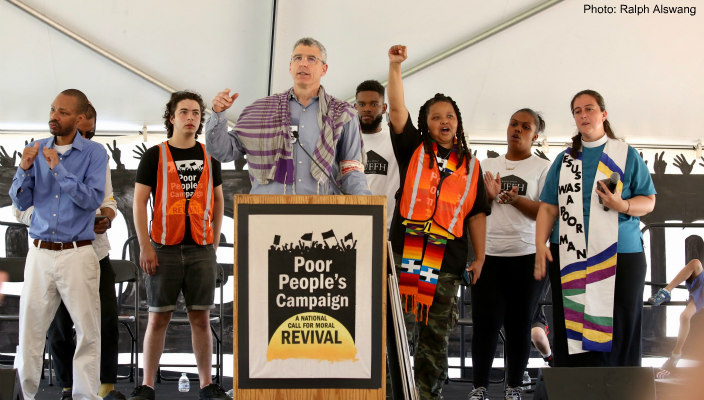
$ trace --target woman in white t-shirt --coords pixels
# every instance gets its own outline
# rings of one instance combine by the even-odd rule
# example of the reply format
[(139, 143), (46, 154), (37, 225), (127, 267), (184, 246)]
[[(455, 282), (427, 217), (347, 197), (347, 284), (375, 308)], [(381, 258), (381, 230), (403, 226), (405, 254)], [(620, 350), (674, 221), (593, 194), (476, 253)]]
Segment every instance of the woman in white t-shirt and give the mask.
[(531, 319), (538, 300), (541, 283), (533, 278), (535, 251), (535, 220), (539, 206), (539, 196), (551, 162), (531, 153), (533, 143), (546, 126), (540, 114), (528, 108), (515, 112), (511, 117), (507, 131), (508, 150), (505, 155), (485, 160), (481, 162), (488, 200), (491, 204), (491, 215), (487, 217), (486, 258), (481, 276), (472, 289), (473, 338), (472, 343), (473, 377), (474, 389), (469, 399), (484, 399), (497, 343), (499, 330), (503, 325), (506, 335), (505, 351), (507, 356), (505, 395), (507, 399), (520, 399), (520, 387), (530, 351), (530, 335)]

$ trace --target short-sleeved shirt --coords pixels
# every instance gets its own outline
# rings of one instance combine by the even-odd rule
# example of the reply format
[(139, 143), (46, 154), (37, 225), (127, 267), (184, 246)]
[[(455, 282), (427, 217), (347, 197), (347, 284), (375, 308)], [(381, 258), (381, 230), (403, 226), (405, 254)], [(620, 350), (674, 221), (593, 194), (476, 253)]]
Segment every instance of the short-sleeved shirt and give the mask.
[(365, 174), (370, 191), (375, 195), (383, 195), (387, 196), (387, 231), (390, 227), (396, 202), (396, 194), (399, 188), (399, 169), (396, 163), (388, 126), (382, 125), (382, 131), (375, 133), (363, 133), (364, 150), (366, 151), (367, 161), (365, 168)]
[[(487, 232), (486, 255), (512, 257), (526, 255), (535, 253), (535, 219), (529, 217), (511, 204), (500, 204), (495, 201), (491, 202), (492, 211), (491, 216), (487, 218)], [(550, 165), (549, 161), (535, 155), (519, 161), (507, 160), (504, 154), (499, 157), (482, 160), (482, 169), (491, 173), (495, 178), (499, 173), (501, 182), (501, 190), (511, 190), (515, 185), (520, 196), (532, 201), (538, 201)]]
[[(472, 208), (464, 221), (465, 234), (452, 240), (448, 240), (442, 262), (441, 271), (460, 275), (466, 264), (469, 246), (469, 240), (467, 231), (470, 217), (480, 213), (491, 214), (491, 208), (487, 200), (480, 164), (475, 165), (480, 169), (476, 197)], [(393, 148), (399, 166), (401, 187), (405, 181), (407, 169), (414, 152), (422, 142), (420, 132), (414, 127), (409, 114), (407, 122), (401, 134), (391, 134)], [(395, 208), (390, 234), (394, 252), (402, 254), (405, 231), (399, 205), (401, 197), (400, 195)]]
[[(622, 198), (629, 199), (636, 196), (647, 196), (656, 194), (654, 186), (648, 169), (641, 157), (633, 147), (629, 146), (624, 170)], [(618, 238), (618, 253), (637, 253), (642, 251), (642, 235), (640, 229), (640, 218), (619, 213), (618, 218), (619, 229)], [(592, 188), (599, 160), (606, 144), (594, 148), (583, 147), (582, 160), (582, 188)], [(549, 204), (558, 205), (558, 185), (562, 162), (565, 152), (563, 151), (558, 156), (553, 163), (548, 172), (540, 200)], [(592, 190), (583, 190), (583, 202), (585, 233), (587, 241), (589, 237), (589, 220)], [(559, 239), (559, 220), (556, 219), (549, 242), (557, 244)]]
[[(169, 150), (176, 165), (181, 183), (187, 199), (191, 198), (195, 192), (204, 166), (204, 154), (203, 149), (200, 143), (196, 143), (194, 147), (186, 149), (177, 148), (169, 145)], [(153, 199), (156, 193), (158, 164), (159, 164), (159, 145), (152, 147), (145, 152), (138, 166), (136, 177), (136, 182), (150, 187)], [(221, 166), (220, 162), (211, 157), (213, 177), (213, 188), (222, 185)], [(180, 244), (196, 244), (192, 237), (190, 230), (190, 223), (188, 215), (186, 215), (186, 230), (184, 238)]]

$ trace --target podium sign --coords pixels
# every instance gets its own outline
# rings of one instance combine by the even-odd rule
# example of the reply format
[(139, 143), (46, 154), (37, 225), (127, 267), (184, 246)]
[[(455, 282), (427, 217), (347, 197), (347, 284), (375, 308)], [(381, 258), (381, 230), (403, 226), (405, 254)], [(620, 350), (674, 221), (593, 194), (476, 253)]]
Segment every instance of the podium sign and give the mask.
[(302, 396), (323, 396), (327, 398), (348, 398), (383, 398), (385, 315), (385, 198), (381, 196), (308, 196), (236, 195), (234, 207), (235, 225), (235, 290), (234, 341), (236, 398), (280, 398), (281, 394), (290, 391), (292, 399)]

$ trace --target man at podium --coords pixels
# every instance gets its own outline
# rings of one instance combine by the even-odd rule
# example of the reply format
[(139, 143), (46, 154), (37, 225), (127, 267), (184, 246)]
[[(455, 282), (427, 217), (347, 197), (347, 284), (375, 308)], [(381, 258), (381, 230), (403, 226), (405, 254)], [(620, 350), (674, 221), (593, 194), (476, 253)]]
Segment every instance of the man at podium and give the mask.
[(361, 137), (355, 110), (351, 105), (327, 94), (320, 81), (328, 69), (326, 48), (314, 38), (302, 38), (295, 43), (289, 65), (289, 70), (293, 80), (293, 87), (284, 92), (257, 100), (242, 111), (233, 131), (227, 131), (227, 120), (223, 112), (230, 108), (239, 94), (230, 94), (230, 89), (226, 89), (216, 95), (212, 102), (214, 112), (206, 125), (206, 151), (221, 162), (228, 162), (247, 156), (249, 172), (252, 183), (251, 194), (370, 194), (361, 160)]

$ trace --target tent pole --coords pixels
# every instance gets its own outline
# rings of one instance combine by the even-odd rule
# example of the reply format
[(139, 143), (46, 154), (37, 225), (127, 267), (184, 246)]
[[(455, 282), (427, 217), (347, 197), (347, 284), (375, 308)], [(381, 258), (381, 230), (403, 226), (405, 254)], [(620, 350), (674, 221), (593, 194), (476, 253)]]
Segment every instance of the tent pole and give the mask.
[(272, 0), (272, 23), (270, 45), (269, 73), (268, 80), (267, 95), (271, 95), (273, 90), (272, 86), (273, 84), (274, 53), (275, 49), (276, 32), (277, 24), (278, 2), (277, 0)]
[[(405, 78), (423, 70), (451, 56), (500, 32), (513, 26), (554, 5), (564, 0), (548, 0), (500, 23), (469, 39), (440, 53), (425, 60), (414, 66), (402, 71), (402, 78)], [(352, 96), (346, 100), (351, 103), (355, 101), (355, 97)], [(385, 87), (389, 84), (387, 79), (381, 83)]]
[[(84, 46), (104, 57), (127, 70), (140, 77), (152, 84), (170, 93), (178, 91), (171, 86), (122, 59), (116, 55), (104, 49), (52, 19), (35, 9), (18, 0), (6, 0), (10, 3), (34, 17)], [(208, 115), (212, 112), (210, 108), (206, 107), (205, 111)], [(234, 126), (234, 121), (228, 121), (228, 125)]]
[(64, 26), (35, 9), (25, 4), (18, 0), (7, 0), (7, 1), (44, 23), (48, 25), (72, 39), (97, 53), (131, 72), (160, 88), (170, 93), (177, 91), (176, 89), (152, 76), (133, 65), (123, 60), (114, 54), (102, 48)]

